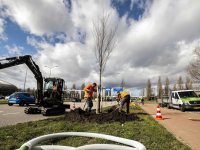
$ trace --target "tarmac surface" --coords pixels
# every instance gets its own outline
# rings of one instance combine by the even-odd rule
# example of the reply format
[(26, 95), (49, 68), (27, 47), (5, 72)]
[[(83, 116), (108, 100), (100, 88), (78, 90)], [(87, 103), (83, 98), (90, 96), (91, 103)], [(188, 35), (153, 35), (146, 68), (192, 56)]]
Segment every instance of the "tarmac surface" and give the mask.
[[(199, 112), (196, 113), (198, 114), (193, 114), (196, 112), (192, 111), (181, 112), (180, 110), (173, 109), (169, 109), (160, 107), (160, 109), (162, 117), (165, 120), (159, 120), (157, 121), (169, 130), (172, 134), (180, 140), (184, 142), (189, 145), (192, 149), (196, 150), (200, 150), (200, 134), (199, 136), (200, 128), (200, 115), (198, 115)], [(157, 110), (157, 105), (153, 104), (146, 104), (142, 105), (140, 104), (139, 106), (152, 116), (154, 118), (156, 118)]]
[[(0, 104), (0, 127), (11, 125), (16, 125), (16, 124), (30, 121), (34, 121), (46, 119), (52, 117), (64, 115), (65, 114), (62, 114), (51, 116), (44, 116), (41, 114), (25, 114), (24, 112), (24, 108), (25, 110), (26, 106), (20, 106), (17, 104), (12, 105), (14, 106), (9, 106), (6, 104)], [(115, 102), (104, 102), (103, 105), (103, 107), (112, 106), (118, 104)], [(76, 102), (75, 104), (75, 108), (77, 108), (79, 107), (83, 109), (85, 102)], [(71, 109), (73, 105), (73, 103), (72, 102), (66, 102), (63, 104), (70, 104)], [(96, 102), (93, 102), (93, 109), (96, 109)], [(70, 109), (66, 109), (66, 113), (70, 111)], [(86, 110), (87, 105), (86, 103), (85, 108)]]

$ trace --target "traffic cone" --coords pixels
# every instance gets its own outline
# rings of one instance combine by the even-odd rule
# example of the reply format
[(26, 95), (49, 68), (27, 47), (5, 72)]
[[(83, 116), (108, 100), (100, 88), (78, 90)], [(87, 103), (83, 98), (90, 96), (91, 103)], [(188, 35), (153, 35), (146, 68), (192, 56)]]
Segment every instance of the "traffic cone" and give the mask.
[(157, 108), (156, 120), (163, 120), (160, 110), (159, 105), (158, 103)]
[(73, 104), (72, 108), (75, 108), (75, 102), (73, 102)]

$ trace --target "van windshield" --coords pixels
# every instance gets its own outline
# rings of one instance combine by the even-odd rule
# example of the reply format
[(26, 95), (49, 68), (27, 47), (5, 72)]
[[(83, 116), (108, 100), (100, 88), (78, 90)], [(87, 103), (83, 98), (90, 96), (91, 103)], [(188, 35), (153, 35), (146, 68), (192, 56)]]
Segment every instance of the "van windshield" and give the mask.
[(194, 91), (187, 91), (183, 92), (178, 92), (178, 93), (180, 97), (180, 98), (193, 97), (198, 97)]

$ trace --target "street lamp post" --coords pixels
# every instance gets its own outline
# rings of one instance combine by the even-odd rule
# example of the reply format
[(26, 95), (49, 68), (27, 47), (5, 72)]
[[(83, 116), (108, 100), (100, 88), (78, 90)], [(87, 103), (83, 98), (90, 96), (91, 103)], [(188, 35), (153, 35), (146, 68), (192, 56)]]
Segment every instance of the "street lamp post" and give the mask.
[(125, 90), (125, 86), (124, 75), (120, 73), (118, 73), (116, 74), (122, 75), (122, 84), (121, 82), (122, 86), (121, 84), (122, 87), (123, 92)]
[(57, 66), (52, 67), (44, 66), (45, 67), (49, 68), (50, 70), (50, 78), (51, 76), (51, 69), (55, 67), (59, 67)]
[(26, 67), (26, 72), (24, 84), (24, 93), (25, 91), (25, 87), (27, 74), (27, 69)]

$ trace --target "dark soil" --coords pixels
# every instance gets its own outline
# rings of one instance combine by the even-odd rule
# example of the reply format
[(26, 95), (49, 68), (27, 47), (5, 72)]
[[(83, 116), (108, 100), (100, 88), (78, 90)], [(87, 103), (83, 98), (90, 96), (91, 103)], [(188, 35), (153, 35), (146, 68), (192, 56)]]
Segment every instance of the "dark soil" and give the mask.
[(106, 123), (118, 122), (123, 123), (127, 121), (132, 121), (139, 120), (139, 117), (135, 114), (133, 113), (127, 114), (124, 112), (118, 113), (119, 109), (115, 106), (114, 106), (109, 109), (103, 112), (104, 113), (97, 114), (94, 112), (88, 113), (90, 112), (85, 111), (80, 108), (75, 108), (77, 109), (72, 110), (61, 119), (64, 120), (72, 122), (85, 123), (97, 123), (101, 124)]

